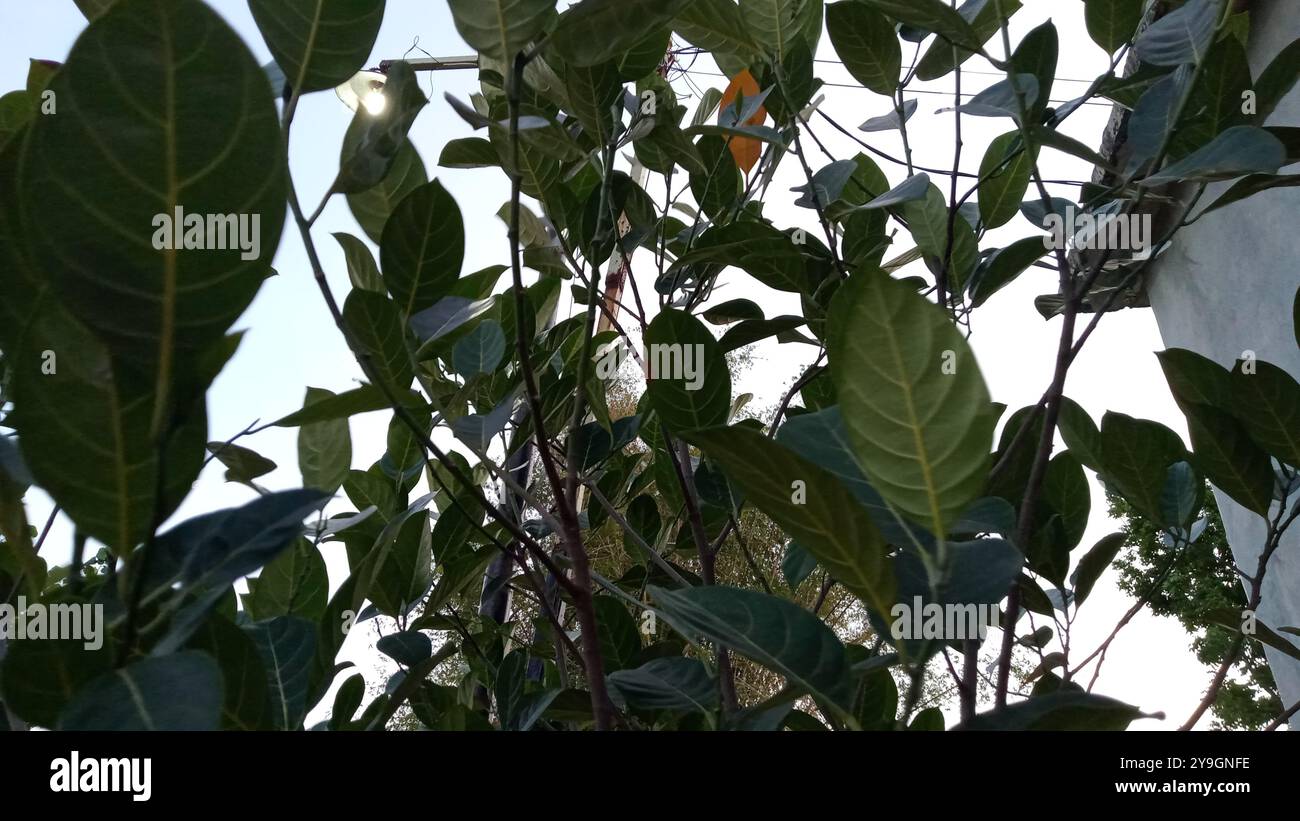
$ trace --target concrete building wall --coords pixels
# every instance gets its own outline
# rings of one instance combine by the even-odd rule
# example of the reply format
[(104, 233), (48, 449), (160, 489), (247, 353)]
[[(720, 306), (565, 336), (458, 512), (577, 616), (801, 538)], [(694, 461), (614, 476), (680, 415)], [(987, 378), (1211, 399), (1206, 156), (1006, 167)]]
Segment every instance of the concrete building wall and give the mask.
[[(1271, 362), (1300, 379), (1300, 353), (1293, 331), (1292, 307), (1300, 277), (1300, 187), (1273, 190), (1213, 213), (1180, 233), (1173, 247), (1154, 265), (1149, 297), (1166, 345), (1189, 349), (1230, 367), (1245, 351), (1253, 351), (1259, 360)], [(1300, 528), (1293, 527), (1269, 563), (1259, 617), (1269, 627), (1300, 626)], [(1252, 4), (1252, 25), (1248, 50), (1253, 76), (1258, 77), (1277, 53), (1300, 36), (1300, 3), (1293, 0), (1259, 0)], [(1253, 573), (1267, 533), (1262, 519), (1215, 492), (1237, 565)], [(1287, 707), (1300, 700), (1300, 662), (1270, 648), (1266, 652)], [(1269, 125), (1300, 126), (1300, 92), (1297, 88), (1273, 113)], [(1231, 183), (1212, 185), (1201, 204), (1209, 203)], [(1291, 721), (1291, 729), (1300, 729), (1299, 715)]]

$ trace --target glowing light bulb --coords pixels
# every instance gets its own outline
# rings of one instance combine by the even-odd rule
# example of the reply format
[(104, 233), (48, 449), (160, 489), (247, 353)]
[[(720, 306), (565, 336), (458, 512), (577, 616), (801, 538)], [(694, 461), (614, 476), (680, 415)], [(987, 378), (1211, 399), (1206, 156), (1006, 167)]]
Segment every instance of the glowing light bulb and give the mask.
[(336, 88), (336, 94), (347, 107), (355, 111), (363, 108), (369, 116), (379, 116), (386, 110), (387, 100), (383, 93), (386, 76), (381, 73), (372, 71), (364, 71), (355, 75), (352, 79)]
[(372, 90), (366, 94), (362, 99), (362, 104), (368, 113), (372, 116), (378, 116), (382, 114), (386, 107), (386, 97), (381, 90)]

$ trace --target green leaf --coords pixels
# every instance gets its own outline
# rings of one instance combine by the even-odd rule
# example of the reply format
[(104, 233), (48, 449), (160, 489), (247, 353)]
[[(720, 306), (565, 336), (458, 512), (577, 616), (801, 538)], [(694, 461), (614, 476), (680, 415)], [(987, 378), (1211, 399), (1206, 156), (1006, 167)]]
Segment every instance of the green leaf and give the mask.
[(918, 712), (907, 729), (911, 731), (923, 731), (942, 732), (945, 728), (945, 721), (942, 710), (937, 707), (929, 707)]
[(781, 567), (783, 577), (791, 590), (796, 590), (799, 586), (817, 567), (817, 558), (793, 540), (787, 544)]
[[(1007, 20), (1021, 8), (1020, 0), (966, 0), (957, 10), (963, 19), (967, 20), (981, 44), (985, 43), (999, 31), (1003, 21)], [(954, 47), (944, 40), (935, 40), (916, 66), (916, 76), (921, 80), (928, 81), (942, 78), (973, 55), (969, 49)]]
[(1175, 399), (1186, 417), (1193, 450), (1192, 461), (1214, 485), (1244, 507), (1266, 517), (1272, 503), (1275, 478), (1268, 454), (1254, 442), (1241, 422), (1233, 416), (1232, 388), (1230, 373), (1213, 361), (1187, 350), (1171, 349), (1157, 354)]
[(606, 62), (593, 66), (565, 65), (562, 70), (562, 77), (570, 103), (570, 109), (592, 141), (600, 145), (608, 143), (617, 125), (615, 118), (623, 113), (621, 104), (624, 90), (616, 62)]
[(446, 168), (467, 169), (500, 166), (500, 161), (496, 150), (489, 140), (476, 137), (449, 140), (444, 147), (439, 159), (439, 165)]
[(317, 627), (315, 623), (295, 616), (282, 616), (269, 621), (250, 624), (243, 628), (254, 642), (265, 669), (270, 708), (270, 725), (277, 730), (299, 730), (308, 709), (307, 702), (316, 651)]
[(728, 330), (719, 342), (722, 352), (728, 352), (777, 335), (780, 342), (786, 340), (781, 335), (806, 324), (807, 320), (801, 316), (781, 316), (763, 320), (749, 320), (742, 322)]
[[(206, 413), (201, 401), (175, 433), (168, 435), (161, 455), (153, 434), (156, 394), (154, 379), (110, 355), (98, 337), (57, 303), (50, 287), (39, 294), (29, 313), (30, 324), (20, 346), (5, 348), (12, 359), (14, 411), (5, 421), (20, 432), (24, 460), (40, 487), (50, 494), (81, 531), (105, 544), (118, 555), (124, 555), (149, 535), (157, 520), (174, 511), (201, 470), (207, 431)], [(154, 511), (159, 477), (167, 483), (162, 510)], [(46, 361), (54, 362), (54, 372), (46, 372)], [(42, 351), (53, 351), (57, 359), (49, 359)]]
[(807, 293), (814, 287), (807, 273), (805, 260), (799, 246), (795, 245), (790, 236), (765, 223), (753, 222), (736, 222), (710, 229), (702, 235), (691, 250), (680, 257), (669, 270), (670, 275), (704, 263), (731, 265), (740, 268), (768, 287), (776, 290), (794, 293)]
[(221, 729), (251, 731), (267, 729), (268, 713), (268, 699), (266, 673), (256, 647), (249, 635), (224, 616), (213, 613), (191, 638), (188, 647), (205, 653), (213, 658), (220, 669), (223, 685), (221, 716)]
[(702, 211), (711, 218), (718, 219), (730, 208), (739, 195), (742, 181), (741, 175), (727, 146), (728, 140), (715, 135), (706, 135), (697, 141), (696, 148), (708, 173), (690, 175), (690, 188), (693, 196)]
[(1125, 533), (1114, 533), (1102, 538), (1085, 554), (1069, 578), (1074, 592), (1074, 599), (1077, 607), (1085, 601), (1097, 581), (1114, 559), (1123, 545), (1126, 538)]
[(886, 96), (893, 96), (900, 80), (902, 56), (900, 46), (892, 24), (879, 12), (860, 2), (854, 0), (850, 2), (838, 2), (826, 6), (826, 27), (836, 52), (853, 78), (870, 90)]
[(1241, 422), (1252, 439), (1271, 456), (1292, 467), (1300, 467), (1300, 384), (1286, 371), (1268, 362), (1253, 363), (1254, 373), (1249, 373), (1239, 361), (1231, 376), (1231, 400), (1233, 413)]
[(973, 271), (978, 259), (977, 241), (970, 224), (963, 219), (956, 219), (952, 224), (951, 250), (949, 236), (949, 210), (943, 195), (933, 183), (928, 183), (924, 199), (911, 199), (903, 205), (903, 212), (908, 222), (908, 227), (918, 247), (928, 259), (932, 267), (942, 269), (951, 251), (951, 264), (948, 275), (954, 290), (964, 286), (965, 279)]
[(1276, 188), (1300, 186), (1300, 174), (1251, 174), (1237, 181), (1198, 216), (1204, 215), (1253, 196), (1258, 193)]
[(329, 730), (341, 730), (351, 722), (361, 704), (361, 699), (365, 699), (365, 679), (359, 672), (345, 678), (334, 695), (334, 708), (330, 710), (329, 723)]
[(460, 209), (439, 181), (435, 180), (414, 190), (399, 203), (384, 228), (381, 243), (381, 263), (386, 286), (396, 301), (404, 320), (432, 306), (449, 293), (459, 277), (465, 251), (465, 234)]
[(382, 548), (376, 561), (374, 581), (370, 591), (370, 597), (380, 611), (386, 615), (395, 617), (403, 615), (424, 595), (432, 583), (433, 571), (432, 542), (428, 511), (419, 511), (402, 522), (392, 543)]
[(369, 248), (360, 240), (353, 235), (342, 232), (332, 234), (343, 250), (350, 280), (355, 289), (386, 293), (379, 269)]
[(981, 51), (982, 39), (962, 15), (941, 0), (854, 0), (871, 6), (892, 18), (913, 27), (937, 34), (954, 45), (963, 46), (969, 50)]
[(1201, 507), (1201, 496), (1204, 480), (1186, 460), (1173, 463), (1167, 470), (1165, 481), (1162, 489), (1161, 504), (1162, 522), (1169, 528), (1185, 531), (1190, 527)]
[(1055, 26), (1050, 19), (1033, 29), (1021, 39), (1011, 58), (1011, 73), (1033, 75), (1037, 81), (1037, 98), (1032, 104), (1026, 103), (1028, 111), (1027, 123), (1040, 123), (1046, 120), (1046, 111), (1049, 105), (1057, 71), (1060, 49), (1059, 36)]
[(330, 730), (342, 729), (351, 722), (366, 693), (364, 677), (360, 674), (353, 674), (345, 680), (336, 693), (328, 724)]
[(1181, 69), (1169, 73), (1151, 85), (1138, 100), (1130, 116), (1128, 144), (1131, 148), (1131, 154), (1125, 169), (1127, 173), (1134, 173), (1153, 160), (1175, 127), (1175, 119), (1180, 113), (1179, 104), (1190, 77), (1188, 70)]
[(382, 233), (389, 217), (397, 206), (407, 195), (427, 182), (428, 178), (423, 162), (412, 144), (404, 141), (396, 152), (389, 171), (379, 183), (360, 192), (347, 194), (346, 198), (351, 212), (368, 237), (377, 244), (382, 243)]
[(513, 651), (505, 657), (498, 670), (495, 686), (495, 694), (502, 730), (518, 732), (527, 731), (539, 720), (553, 701), (560, 695), (561, 691), (557, 689), (530, 692), (525, 689), (528, 652), (521, 648)]
[(1053, 148), (1081, 159), (1092, 165), (1110, 169), (1110, 162), (1098, 152), (1053, 128), (1039, 125), (1035, 125), (1030, 129), (1035, 146), (1044, 146)]
[(105, 12), (116, 0), (73, 0), (77, 7), (87, 19), (92, 21)]
[(1186, 117), (1170, 143), (1170, 156), (1176, 159), (1209, 142), (1221, 132), (1230, 127), (1250, 123), (1250, 117), (1242, 110), (1247, 108), (1248, 92), (1253, 85), (1250, 67), (1244, 45), (1235, 38), (1230, 36), (1221, 38), (1214, 44), (1199, 73), (1185, 107)]
[(565, 11), (548, 41), (549, 48), (559, 54), (566, 63), (579, 66), (593, 66), (615, 59), (636, 45), (646, 32), (668, 26), (678, 11), (686, 5), (686, 0), (584, 0)]
[[(452, 423), (452, 430), (458, 438), (483, 450), (488, 449), (493, 438), (503, 433), (513, 413), (516, 394), (512, 393), (487, 413), (474, 413), (461, 417)], [(589, 402), (594, 398), (588, 395)]]
[(693, 0), (680, 9), (674, 22), (674, 29), (689, 43), (717, 55), (729, 55), (747, 66), (759, 51), (759, 46), (747, 29), (741, 11), (734, 0)]
[(980, 166), (979, 173), (981, 180), (978, 191), (978, 203), (981, 220), (987, 228), (997, 228), (1009, 222), (1018, 212), (1028, 186), (1035, 158), (1024, 150), (1020, 131), (1013, 131), (1000, 136), (991, 141)]
[(211, 656), (197, 651), (188, 651), (160, 657), (146, 658), (103, 675), (81, 688), (60, 715), (59, 729), (76, 731), (215, 730), (220, 725), (222, 702), (222, 678), (220, 669)]
[(1067, 447), (1081, 463), (1097, 472), (1101, 472), (1103, 463), (1100, 431), (1085, 410), (1075, 402), (1067, 397), (1062, 397), (1058, 414), (1058, 429)]
[(347, 81), (364, 66), (374, 45), (385, 12), (385, 0), (333, 0), (327, 3), (322, 0), (249, 0), (249, 8), (276, 62), (284, 72), (291, 89), (301, 94), (335, 87)]
[(750, 299), (735, 299), (717, 305), (706, 310), (702, 315), (707, 322), (716, 325), (723, 325), (745, 320), (764, 319), (763, 309)]
[(690, 639), (700, 636), (724, 646), (785, 677), (789, 684), (800, 687), (822, 702), (845, 709), (849, 706), (848, 667), (844, 645), (820, 619), (793, 603), (757, 592), (722, 586), (697, 587), (671, 591), (651, 585), (647, 590), (663, 616), (680, 634)]
[(430, 658), (433, 653), (432, 643), (429, 637), (423, 633), (415, 630), (409, 630), (386, 635), (380, 638), (376, 644), (376, 649), (403, 665), (407, 667), (413, 667)]
[(1143, 62), (1160, 66), (1174, 66), (1186, 63), (1201, 63), (1212, 45), (1222, 9), (1221, 0), (1189, 0), (1184, 5), (1156, 21), (1142, 33), (1134, 43), (1134, 52)]
[(1135, 719), (1150, 717), (1164, 717), (1160, 715), (1148, 716), (1137, 708), (1107, 697), (1078, 691), (1059, 691), (1028, 699), (997, 710), (977, 715), (953, 729), (1018, 731), (1029, 730), (1124, 730)]
[(620, 599), (610, 596), (598, 596), (593, 599), (597, 620), (597, 637), (605, 670), (613, 672), (634, 666), (641, 653), (640, 633), (635, 619)]
[(744, 27), (765, 51), (778, 62), (784, 59), (795, 41), (801, 34), (800, 8), (806, 4), (806, 0), (740, 0), (739, 8)]
[(1300, 79), (1300, 38), (1293, 41), (1275, 56), (1254, 84), (1254, 90), (1256, 94), (1256, 110), (1254, 122), (1258, 124), (1264, 124)]
[(933, 537), (917, 526), (909, 524), (888, 507), (880, 495), (865, 479), (853, 453), (839, 405), (832, 405), (814, 413), (804, 413), (787, 420), (778, 431), (777, 441), (803, 458), (830, 473), (851, 492), (889, 543), (895, 546), (918, 544), (927, 545), (933, 543)]
[(650, 369), (646, 392), (650, 405), (669, 429), (677, 433), (724, 424), (731, 404), (731, 383), (730, 372), (718, 342), (701, 322), (692, 315), (673, 309), (665, 309), (658, 314), (646, 330), (644, 337)]
[(1218, 135), (1211, 143), (1137, 183), (1145, 187), (1152, 187), (1173, 182), (1200, 181), (1227, 179), (1254, 173), (1272, 173), (1287, 162), (1286, 148), (1281, 141), (1266, 130), (1252, 126), (1235, 126)]
[(506, 341), (505, 335), (499, 323), (491, 319), (485, 319), (466, 335), (457, 341), (453, 349), (453, 365), (457, 373), (467, 380), (481, 373), (488, 374), (493, 373), (500, 363), (505, 353)]
[(985, 303), (995, 293), (1013, 281), (1027, 270), (1047, 252), (1043, 236), (1034, 236), (1019, 240), (1004, 248), (997, 250), (981, 264), (976, 273), (971, 279), (969, 286), (973, 306), (977, 307)]
[[(342, 485), (347, 476), (351, 466), (352, 451), (349, 425), (345, 419), (302, 425), (298, 435), (298, 462), (305, 486), (318, 489), (331, 496)], [(335, 396), (332, 392), (324, 389), (308, 387), (304, 407)]]
[(264, 567), (256, 579), (248, 580), (250, 592), (244, 603), (250, 617), (256, 622), (284, 615), (295, 615), (314, 620), (319, 619), (327, 605), (329, 588), (326, 564), (319, 550), (308, 539), (299, 537), (290, 549), (286, 550)]
[[(420, 343), (415, 357), (422, 362), (437, 355), (436, 342), (462, 326), (492, 309), (497, 301), (491, 298), (476, 300), (458, 296), (448, 296), (439, 300), (434, 306), (424, 310), (410, 318), (410, 325)], [(508, 304), (508, 310), (513, 310), (513, 299)]]
[(70, 639), (8, 641), (4, 664), (0, 666), (0, 693), (7, 709), (28, 723), (45, 728), (55, 728), (62, 710), (86, 684), (112, 669), (113, 663), (112, 650), (107, 644), (90, 650), (83, 641)]
[(911, 119), (919, 105), (918, 100), (914, 98), (904, 101), (901, 112), (897, 107), (885, 115), (870, 118), (858, 127), (859, 130), (870, 133), (886, 131), (901, 130), (903, 124)]
[(1085, 0), (1086, 6), (1084, 11), (1086, 28), (1093, 41), (1108, 53), (1112, 54), (1134, 37), (1143, 14), (1143, 4), (1129, 0)]
[(1067, 451), (1054, 456), (1049, 464), (1043, 486), (1042, 499), (1050, 509), (1061, 516), (1062, 535), (1069, 549), (1073, 549), (1082, 538), (1087, 527), (1091, 508), (1089, 486), (1080, 461), (1074, 454)]
[(209, 452), (227, 467), (226, 481), (249, 483), (255, 479), (274, 471), (277, 467), (276, 463), (250, 449), (238, 445), (219, 442), (210, 442), (207, 447)]
[[(32, 97), (28, 92), (19, 90), (0, 95), (0, 148), (12, 143), (16, 144), (21, 141), (16, 138), (35, 116), (36, 110)], [(12, 154), (17, 155), (17, 147)]]
[(273, 427), (296, 427), (308, 424), (345, 418), (359, 414), (389, 408), (388, 401), (380, 390), (370, 385), (364, 385), (343, 393), (323, 398), (272, 423)]
[(368, 357), (380, 377), (399, 395), (409, 389), (414, 378), (414, 365), (407, 345), (405, 324), (399, 308), (386, 294), (368, 290), (354, 289), (348, 296), (343, 309), (343, 318), (360, 353)]
[(303, 519), (323, 506), (328, 497), (315, 490), (295, 490), (268, 494), (239, 507), (211, 512), (188, 520), (160, 535), (154, 543), (144, 583), (145, 602), (160, 594), (169, 594), (176, 581), (189, 589), (225, 589), (238, 579), (262, 568), (288, 547), (301, 532)]
[(1123, 414), (1108, 412), (1103, 418), (1101, 429), (1101, 457), (1104, 476), (1126, 500), (1145, 516), (1157, 522), (1163, 520), (1161, 498), (1169, 466), (1185, 457), (1185, 448), (1176, 434), (1164, 426), (1152, 421), (1135, 419)]
[(448, 0), (455, 25), (462, 38), (479, 53), (495, 60), (510, 63), (518, 52), (541, 33), (555, 14), (555, 0)]
[[(1254, 621), (1254, 633), (1246, 635), (1295, 659), (1300, 660), (1300, 648), (1288, 639), (1280, 635), (1268, 626), (1259, 621)], [(1206, 621), (1224, 628), (1234, 633), (1242, 633), (1244, 613), (1234, 608), (1214, 608), (1203, 615)], [(1298, 632), (1296, 628), (1281, 627), (1280, 630), (1294, 635)]]
[(848, 432), (864, 474), (886, 501), (935, 534), (947, 533), (948, 525), (983, 491), (996, 418), (982, 375), (966, 340), (941, 309), (925, 300), (906, 284), (883, 276), (854, 279), (840, 289), (832, 310), (829, 349), (833, 375)]
[(898, 205), (925, 200), (931, 190), (938, 190), (933, 187), (927, 174), (920, 173), (910, 177), (902, 183), (858, 207), (863, 210), (890, 208)]
[[(265, 278), (281, 234), (286, 187), (282, 135), (263, 72), (238, 35), (208, 5), (197, 0), (178, 0), (162, 7), (144, 0), (121, 0), (88, 26), (47, 88), (67, 104), (55, 115), (34, 120), (19, 180), (24, 226), (36, 266), (58, 291), (64, 306), (97, 335), (109, 351), (146, 373), (156, 390), (130, 398), (152, 406), (151, 432), (162, 437), (178, 409), (190, 410), (196, 377), (190, 363), (221, 342), (228, 328), (248, 306)], [(88, 152), (100, 159), (87, 166)], [(139, 455), (123, 464), (139, 464)]]
[(623, 82), (633, 82), (641, 80), (651, 75), (658, 77), (657, 70), (663, 62), (671, 46), (671, 31), (667, 27), (652, 30), (622, 55), (617, 62), (619, 79)]
[(1023, 73), (1013, 75), (986, 88), (978, 93), (967, 102), (957, 106), (953, 110), (973, 116), (986, 117), (1010, 117), (1018, 122), (1021, 117), (1021, 105), (1030, 113), (1041, 96), (1038, 80), (1035, 75)]
[(698, 659), (674, 656), (653, 659), (637, 668), (617, 671), (609, 675), (609, 681), (632, 707), (647, 710), (693, 711), (710, 714), (717, 709), (719, 701), (718, 683)]
[(878, 612), (887, 612), (893, 601), (894, 582), (886, 561), (887, 547), (879, 531), (845, 486), (825, 469), (752, 430), (740, 426), (692, 432), (687, 439), (721, 467), (729, 479), (743, 490), (746, 500), (761, 510), (821, 563), (834, 578)]

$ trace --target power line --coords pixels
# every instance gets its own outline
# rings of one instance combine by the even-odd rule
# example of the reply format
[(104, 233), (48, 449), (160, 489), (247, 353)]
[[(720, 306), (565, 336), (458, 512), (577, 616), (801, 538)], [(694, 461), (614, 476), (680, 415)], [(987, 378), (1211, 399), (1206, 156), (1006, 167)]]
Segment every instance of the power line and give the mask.
[[(954, 94), (949, 92), (919, 89), (909, 89), (904, 93), (911, 94), (925, 94), (952, 98)], [(852, 84), (823, 81), (824, 86), (866, 91), (871, 91), (864, 87)], [(728, 79), (726, 75), (721, 73), (705, 71), (698, 69), (693, 69), (685, 73), (712, 76)], [(1110, 107), (1110, 103), (1086, 102), (1081, 105)], [(1049, 99), (1049, 103), (1063, 104), (1071, 102), (1071, 100)], [(963, 93), (961, 97), (975, 97), (976, 93)]]
[[(1005, 73), (1001, 72), (973, 69), (962, 67), (962, 74), (973, 74), (989, 76), (1006, 77)], [(1054, 82), (1068, 82), (1079, 83), (1089, 85), (1096, 81), (1094, 79), (1087, 80), (1083, 79), (1060, 77), (1053, 77)], [(843, 61), (824, 58), (815, 58), (814, 62), (844, 66)]]

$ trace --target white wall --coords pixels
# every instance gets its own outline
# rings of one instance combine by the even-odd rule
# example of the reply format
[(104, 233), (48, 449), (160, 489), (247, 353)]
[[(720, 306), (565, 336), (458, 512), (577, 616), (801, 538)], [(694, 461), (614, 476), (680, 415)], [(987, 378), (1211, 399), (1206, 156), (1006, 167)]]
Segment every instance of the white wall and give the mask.
[[(1300, 352), (1293, 332), (1292, 305), (1300, 279), (1300, 188), (1275, 189), (1214, 213), (1179, 233), (1171, 250), (1155, 265), (1149, 296), (1166, 345), (1190, 349), (1229, 367), (1247, 350), (1300, 378)], [(1269, 564), (1258, 618), (1269, 627), (1300, 626), (1300, 528), (1292, 528)], [(1253, 76), (1257, 77), (1280, 50), (1300, 36), (1300, 4), (1290, 0), (1270, 0), (1255, 3), (1248, 51)], [(1253, 574), (1267, 529), (1262, 519), (1215, 492), (1237, 565)], [(1287, 707), (1300, 699), (1300, 662), (1270, 648), (1266, 652)], [(1269, 125), (1300, 125), (1300, 94), (1294, 90), (1273, 113)], [(1212, 185), (1201, 204), (1211, 203), (1230, 183)], [(1291, 729), (1300, 729), (1299, 715), (1291, 720)]]

